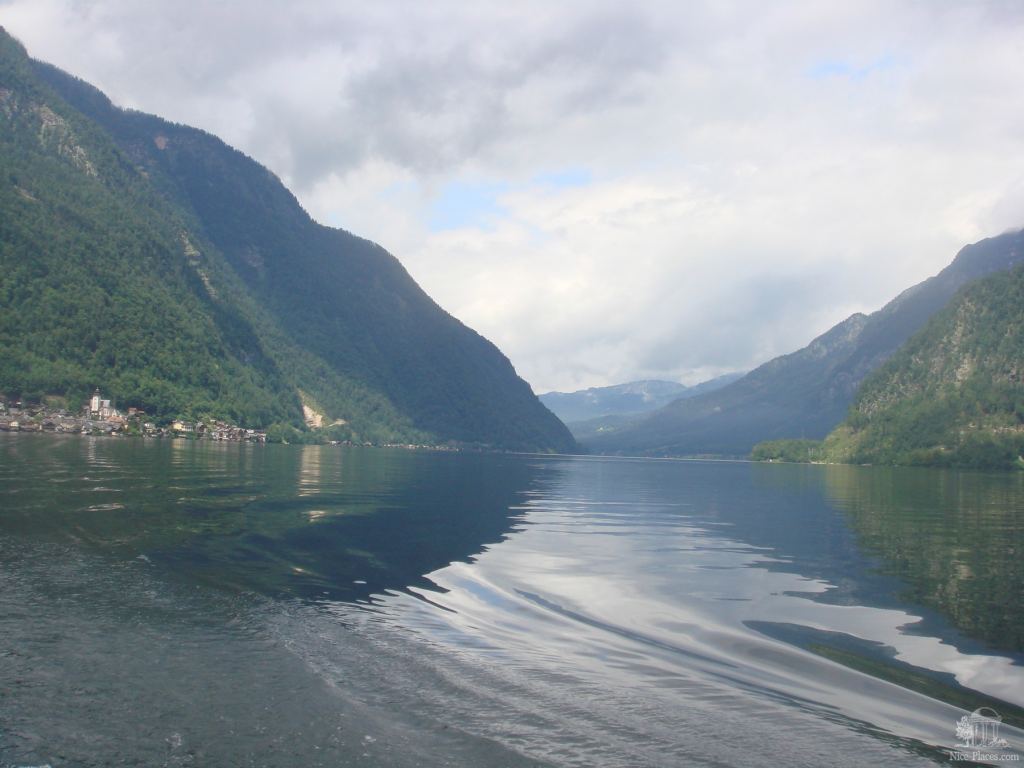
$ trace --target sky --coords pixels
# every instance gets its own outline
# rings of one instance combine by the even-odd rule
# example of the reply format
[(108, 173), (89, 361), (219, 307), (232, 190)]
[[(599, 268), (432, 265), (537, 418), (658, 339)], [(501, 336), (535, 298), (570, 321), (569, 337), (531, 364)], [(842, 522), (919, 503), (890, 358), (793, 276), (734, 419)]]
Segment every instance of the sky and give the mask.
[(0, 21), (31, 53), (95, 84), (119, 104), (208, 130), (271, 168), (317, 220), (375, 240), (397, 256), (421, 286), (446, 310), (496, 343), (538, 393), (655, 378), (694, 383), (796, 350), (855, 311), (869, 312), (946, 265), (964, 244), (1024, 226), (1024, 3), (889, 0), (764, 2), (413, 2), (135, 0), (0, 0)]

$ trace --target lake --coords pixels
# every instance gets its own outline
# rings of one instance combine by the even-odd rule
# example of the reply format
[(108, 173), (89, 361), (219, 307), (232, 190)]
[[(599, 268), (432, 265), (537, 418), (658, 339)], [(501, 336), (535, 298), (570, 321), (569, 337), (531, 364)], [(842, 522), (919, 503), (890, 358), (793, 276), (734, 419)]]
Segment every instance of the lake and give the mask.
[(996, 762), (1019, 759), (1024, 737), (1024, 484), (1022, 475), (931, 470), (477, 454), (0, 434), (0, 766), (340, 766), (840, 766), (949, 764), (960, 718), (986, 707), (1001, 718)]

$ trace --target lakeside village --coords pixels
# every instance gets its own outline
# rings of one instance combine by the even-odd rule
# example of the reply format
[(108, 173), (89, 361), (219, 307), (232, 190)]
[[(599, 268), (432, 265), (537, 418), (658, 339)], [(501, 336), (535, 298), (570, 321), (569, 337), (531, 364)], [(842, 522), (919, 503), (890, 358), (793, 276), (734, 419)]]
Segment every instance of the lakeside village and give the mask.
[(150, 420), (142, 409), (130, 408), (124, 414), (111, 404), (111, 400), (103, 398), (98, 388), (78, 414), (62, 409), (52, 409), (43, 404), (29, 405), (19, 402), (9, 403), (0, 398), (0, 431), (65, 433), (92, 435), (131, 435), (151, 437), (184, 437), (236, 442), (266, 442), (266, 431), (247, 429), (221, 421), (193, 422), (177, 420), (162, 428)]
[[(200, 439), (229, 442), (268, 443), (266, 430), (244, 428), (218, 420), (190, 422), (178, 419), (165, 426), (157, 426), (142, 409), (131, 407), (125, 413), (119, 410), (96, 389), (90, 400), (85, 403), (78, 414), (43, 404), (30, 404), (19, 401), (9, 402), (0, 395), (0, 432), (26, 432), (76, 434), (95, 436), (140, 436), (144, 437)], [(358, 446), (453, 452), (466, 451), (466, 446), (425, 444), (353, 442), (331, 440), (326, 443), (335, 446)], [(307, 426), (320, 427), (319, 419), (307, 415)]]

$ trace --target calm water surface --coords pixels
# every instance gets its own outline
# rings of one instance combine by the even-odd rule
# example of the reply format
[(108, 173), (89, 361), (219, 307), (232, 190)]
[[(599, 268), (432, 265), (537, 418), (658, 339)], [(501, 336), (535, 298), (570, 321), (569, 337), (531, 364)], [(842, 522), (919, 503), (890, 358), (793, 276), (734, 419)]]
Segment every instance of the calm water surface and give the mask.
[(0, 766), (192, 765), (197, 766), (800, 766), (929, 765), (948, 762), (958, 718), (984, 705), (999, 711), (1010, 750), (1024, 748), (1024, 483), (1020, 476), (939, 471), (428, 453), (319, 447), (256, 446), (0, 434)]

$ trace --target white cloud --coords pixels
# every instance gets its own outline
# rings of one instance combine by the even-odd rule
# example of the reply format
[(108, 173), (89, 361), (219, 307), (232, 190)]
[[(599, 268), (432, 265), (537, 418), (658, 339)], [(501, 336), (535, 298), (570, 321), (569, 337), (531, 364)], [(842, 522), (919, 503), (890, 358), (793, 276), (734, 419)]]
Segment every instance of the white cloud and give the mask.
[[(317, 218), (377, 240), (394, 252), (441, 305), (497, 343), (537, 389), (581, 387), (649, 376), (693, 380), (791, 351), (856, 309), (875, 309), (905, 287), (942, 268), (963, 243), (1024, 224), (1024, 104), (1017, 98), (1024, 16), (1015, 4), (863, 3), (641, 3), (630, 10), (613, 3), (426, 4), (248, 3), (10, 0), (0, 3), (0, 20), (31, 52), (97, 84), (117, 101), (215, 132), (278, 172)], [(431, 228), (433, 206), (454, 184), (498, 190), (499, 217), (493, 208), (456, 230)], [(570, 170), (579, 178), (569, 185), (537, 181)]]

